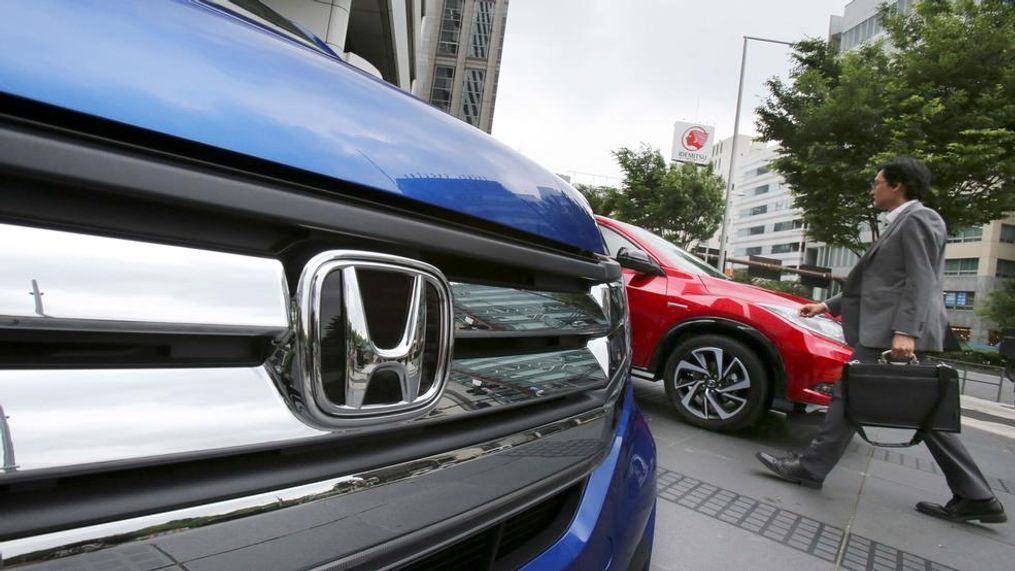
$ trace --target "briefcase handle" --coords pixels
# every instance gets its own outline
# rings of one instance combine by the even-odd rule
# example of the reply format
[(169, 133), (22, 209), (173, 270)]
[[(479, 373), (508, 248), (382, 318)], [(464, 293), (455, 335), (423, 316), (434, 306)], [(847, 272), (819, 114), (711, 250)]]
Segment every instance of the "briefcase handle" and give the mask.
[[(938, 401), (924, 420), (920, 429), (917, 429), (911, 439), (908, 443), (888, 443), (872, 441), (867, 435), (862, 425), (857, 423), (855, 428), (863, 440), (872, 445), (887, 448), (904, 448), (913, 446), (919, 444), (923, 441), (926, 432), (932, 421), (936, 416), (941, 404), (943, 396), (947, 388), (948, 381), (944, 370), (952, 368), (946, 364), (940, 363), (937, 367), (938, 389)], [(910, 359), (909, 364), (914, 364), (918, 362), (914, 355)], [(885, 351), (879, 361), (886, 358), (890, 351)]]
[(891, 350), (883, 351), (878, 359), (878, 364), (885, 364), (908, 365), (918, 365), (919, 361), (915, 354), (910, 355), (908, 361), (891, 360)]

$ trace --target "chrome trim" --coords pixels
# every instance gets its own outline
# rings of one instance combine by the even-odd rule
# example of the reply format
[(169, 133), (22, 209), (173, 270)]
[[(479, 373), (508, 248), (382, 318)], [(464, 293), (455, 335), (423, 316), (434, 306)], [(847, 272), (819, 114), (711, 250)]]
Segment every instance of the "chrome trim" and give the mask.
[(614, 403), (610, 402), (607, 406), (511, 435), (471, 446), (399, 464), (294, 487), (156, 514), (0, 542), (0, 565), (40, 563), (56, 556), (61, 558), (106, 548), (142, 539), (146, 540), (233, 520), (261, 515), (292, 506), (341, 496), (410, 479), (506, 452), (514, 448), (606, 417), (612, 410)]
[(670, 301), (668, 301), (667, 304), (668, 307), (672, 307), (680, 309), (687, 309), (690, 307), (687, 305), (676, 302)]
[(55, 331), (93, 333), (117, 333), (122, 334), (149, 333), (187, 335), (258, 336), (277, 338), (282, 337), (286, 334), (287, 328), (280, 326), (215, 325), (187, 323), (167, 323), (120, 321), (93, 319), (67, 319), (43, 317), (18, 317), (0, 316), (0, 328), (42, 331)]
[(607, 376), (599, 360), (591, 350), (586, 348), (552, 353), (455, 360), (452, 369), (447, 391), (449, 398), (444, 400), (435, 412), (446, 412), (449, 405), (459, 408), (477, 409), (531, 401), (536, 398), (555, 396), (571, 392), (602, 388), (607, 384)]
[(283, 404), (264, 368), (237, 368), (58, 370), (0, 370), (0, 405), (4, 410), (13, 453), (17, 454), (18, 474), (36, 470), (214, 450), (307, 438), (323, 434), (297, 421)]
[[(279, 375), (266, 366), (247, 368), (0, 370), (0, 403), (7, 417), (7, 432), (12, 443), (6, 458), (17, 458), (18, 469), (7, 472), (11, 476), (42, 470), (90, 466), (105, 462), (133, 463), (175, 454), (200, 454), (240, 447), (289, 444), (339, 431), (347, 433), (383, 430), (386, 425), (326, 429), (309, 425), (292, 410), (293, 402), (280, 396)], [(444, 394), (427, 414), (403, 422), (431, 422), (518, 404), (544, 400), (572, 392), (622, 386), (623, 362), (614, 375), (608, 375), (609, 358), (606, 338), (589, 340), (585, 348), (551, 353), (453, 361)], [(4, 471), (0, 470), (0, 485), (5, 481)]]
[[(280, 380), (295, 391), (304, 407), (294, 407), (310, 425), (328, 429), (407, 420), (424, 415), (436, 406), (447, 382), (453, 346), (453, 312), (451, 287), (438, 268), (416, 260), (372, 252), (345, 250), (333, 250), (316, 255), (304, 267), (297, 289), (296, 353), (299, 370), (283, 371)], [(400, 341), (394, 348), (377, 348), (370, 335), (356, 271), (361, 269), (395, 272), (412, 276), (413, 286), (406, 325)], [(341, 272), (345, 321), (344, 337), (346, 342), (345, 403), (333, 403), (325, 393), (321, 362), (322, 325), (320, 321), (320, 309), (326, 278), (334, 272)], [(432, 285), (438, 297), (437, 355), (432, 380), (424, 393), (419, 395), (426, 327), (424, 284)], [(378, 370), (390, 370), (399, 376), (402, 392), (402, 401), (390, 404), (363, 404), (371, 374)]]
[(641, 379), (654, 380), (658, 378), (656, 374), (649, 370), (632, 366), (631, 371), (631, 375)]
[(289, 326), (288, 296), (282, 264), (277, 260), (60, 231), (0, 224), (0, 328), (90, 331), (249, 334), (279, 334)]
[[(0, 328), (44, 331), (272, 336), (273, 356), (261, 367), (114, 368), (64, 369), (0, 369), (0, 405), (5, 414), (0, 482), (31, 476), (41, 470), (92, 469), (107, 461), (125, 465), (180, 454), (201, 454), (239, 447), (281, 445), (334, 433), (382, 430), (373, 417), (338, 423), (329, 412), (308, 420), (306, 403), (317, 403), (311, 374), (315, 360), (297, 351), (310, 337), (292, 330), (290, 314), (306, 327), (308, 316), (296, 313), (281, 263), (277, 260), (0, 223)], [(433, 399), (394, 418), (400, 422), (435, 422), (500, 406), (543, 400), (576, 391), (610, 387), (611, 395), (620, 389), (629, 359), (623, 283), (593, 285), (588, 293), (554, 293), (458, 284), (458, 291), (437, 287), (448, 301), (467, 289), (479, 300), (510, 299), (527, 310), (512, 313), (527, 322), (515, 329), (461, 331), (465, 336), (586, 335), (585, 348), (531, 355), (506, 355), (484, 361), (485, 370), (477, 370), (477, 360), (453, 360), (451, 339), (438, 360), (447, 372), (420, 397)], [(395, 262), (420, 270), (440, 283), (441, 272), (421, 262), (372, 253), (341, 251), (378, 264)], [(451, 332), (456, 317), (449, 306), (441, 318)], [(319, 255), (307, 268), (337, 253)], [(305, 282), (299, 295), (310, 295)]]
[(610, 325), (600, 300), (588, 293), (552, 292), (488, 286), (462, 283), (451, 283), (455, 304), (455, 319), (456, 337), (463, 338), (494, 336), (543, 336), (575, 335), (600, 336), (607, 334)]

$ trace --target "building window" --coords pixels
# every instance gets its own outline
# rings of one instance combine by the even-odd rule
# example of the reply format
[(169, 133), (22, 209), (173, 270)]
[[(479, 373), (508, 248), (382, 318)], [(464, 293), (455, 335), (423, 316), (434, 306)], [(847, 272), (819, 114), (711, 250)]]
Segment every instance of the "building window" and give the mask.
[(1015, 278), (1015, 261), (1006, 260), (1002, 259), (998, 259), (995, 277)]
[(954, 232), (948, 237), (947, 242), (950, 243), (977, 242), (982, 240), (982, 227), (971, 227), (960, 229)]
[(495, 0), (476, 0), (472, 31), (472, 39), (468, 56), (472, 58), (478, 58), (487, 59), (489, 52), (489, 48), (492, 32), (495, 4)]
[(968, 343), (970, 339), (971, 335), (971, 330), (969, 327), (951, 326), (952, 331), (960, 342), (961, 343)]
[(454, 68), (452, 67), (439, 65), (435, 67), (434, 76), (430, 99), (431, 104), (446, 112), (450, 112), (450, 105), (454, 76)]
[(773, 231), (777, 232), (789, 230), (803, 228), (803, 221), (800, 219), (795, 219), (797, 220), (778, 222), (773, 225)]
[(1000, 241), (1006, 243), (1015, 243), (1015, 226), (1006, 224), (1002, 224), (1001, 231)]
[(765, 225), (760, 225), (747, 228), (742, 228), (737, 231), (737, 236), (740, 237), (756, 235), (763, 234), (765, 229)]
[(974, 309), (975, 292), (971, 291), (944, 291), (944, 304), (946, 308), (953, 309)]
[(474, 126), (478, 126), (480, 122), (480, 114), (482, 102), (485, 75), (485, 71), (480, 69), (466, 69), (463, 90), (462, 108), (463, 118), (470, 124)]
[(944, 275), (949, 276), (976, 276), (978, 269), (979, 258), (961, 258), (957, 259), (949, 259), (945, 261)]
[(758, 176), (769, 173), (770, 171), (769, 167), (765, 166), (764, 166), (757, 168), (755, 172), (755, 176)]
[(758, 246), (754, 247), (749, 247), (745, 249), (745, 254), (748, 255), (760, 255), (762, 252), (762, 247)]
[(755, 207), (746, 208), (741, 211), (741, 217), (746, 217), (758, 215), (763, 214), (767, 212), (767, 205), (753, 206)]
[(792, 243), (778, 244), (771, 247), (771, 254), (777, 254), (795, 252), (799, 252), (800, 248), (800, 242), (794, 242)]
[(445, 0), (440, 32), (437, 49), (437, 54), (444, 55), (455, 56), (458, 52), (459, 41), (462, 23), (462, 10), (464, 0)]
[(765, 184), (767, 185), (762, 185), (757, 187), (753, 189), (753, 195), (755, 196), (767, 193), (769, 192), (769, 185)]

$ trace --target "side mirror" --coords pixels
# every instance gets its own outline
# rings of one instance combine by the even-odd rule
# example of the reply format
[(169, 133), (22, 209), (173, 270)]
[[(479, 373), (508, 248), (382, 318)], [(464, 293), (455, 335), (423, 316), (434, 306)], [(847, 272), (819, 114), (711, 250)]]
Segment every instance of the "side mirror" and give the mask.
[(617, 254), (616, 260), (622, 267), (631, 269), (640, 274), (666, 275), (659, 264), (652, 260), (644, 251), (622, 247)]

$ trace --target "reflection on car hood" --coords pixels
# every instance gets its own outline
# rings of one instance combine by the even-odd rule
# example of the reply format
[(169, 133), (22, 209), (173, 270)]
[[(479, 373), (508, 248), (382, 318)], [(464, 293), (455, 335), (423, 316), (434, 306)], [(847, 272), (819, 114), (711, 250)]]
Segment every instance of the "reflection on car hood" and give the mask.
[(129, 2), (36, 0), (6, 4), (0, 23), (0, 52), (19, 56), (0, 58), (0, 92), (52, 105), (313, 172), (377, 190), (393, 193), (507, 226), (583, 250), (603, 253), (602, 241), (586, 204), (567, 183), (484, 133), (424, 103), (333, 58), (197, 2)]
[(713, 278), (706, 276), (700, 276), (701, 280), (710, 293), (733, 298), (752, 303), (767, 303), (786, 306), (793, 306), (810, 303), (810, 300), (784, 292), (775, 291), (744, 283)]

